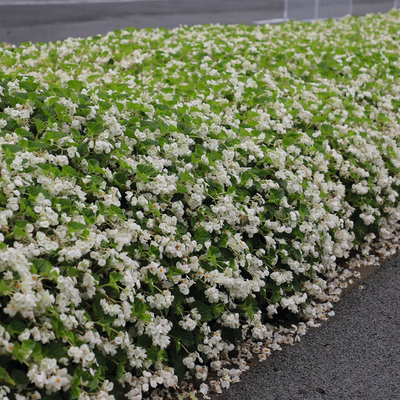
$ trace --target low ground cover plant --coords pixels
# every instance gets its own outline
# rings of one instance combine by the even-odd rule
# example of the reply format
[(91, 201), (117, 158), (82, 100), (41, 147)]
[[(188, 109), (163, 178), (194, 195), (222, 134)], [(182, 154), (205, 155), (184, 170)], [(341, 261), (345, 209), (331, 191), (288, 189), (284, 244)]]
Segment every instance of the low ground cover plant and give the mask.
[[(325, 317), (340, 294), (343, 271), (338, 265), (356, 248), (368, 254), (370, 242), (378, 235), (386, 239), (394, 238), (400, 217), (398, 193), (400, 184), (400, 147), (399, 12), (309, 24), (291, 23), (275, 26), (198, 26), (175, 29), (129, 29), (91, 38), (0, 47), (0, 398), (17, 399), (132, 399), (167, 397), (163, 390), (184, 389), (183, 377), (203, 382), (216, 370), (215, 391), (228, 386), (245, 368), (249, 345), (263, 359), (283, 342), (292, 342), (305, 330), (305, 324), (295, 325), (286, 337), (274, 324), (275, 319), (299, 316), (310, 325)], [(230, 352), (236, 348), (235, 368), (226, 368)], [(206, 394), (209, 385), (201, 383), (199, 391)]]

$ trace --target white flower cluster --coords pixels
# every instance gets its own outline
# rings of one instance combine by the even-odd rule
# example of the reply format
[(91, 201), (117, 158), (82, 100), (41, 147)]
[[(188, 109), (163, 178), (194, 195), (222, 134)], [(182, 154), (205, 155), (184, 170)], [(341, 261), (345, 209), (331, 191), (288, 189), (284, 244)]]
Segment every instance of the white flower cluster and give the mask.
[[(352, 272), (341, 267), (353, 249), (368, 257), (378, 234), (394, 243), (400, 220), (400, 116), (399, 39), (394, 33), (400, 21), (398, 11), (383, 15), (323, 23), (270, 26), (218, 26), (145, 30), (125, 30), (100, 37), (56, 43), (0, 47), (0, 355), (5, 364), (0, 366), (2, 398), (37, 399), (63, 390), (81, 400), (127, 398), (133, 400), (162, 397), (163, 391), (180, 390), (185, 395), (190, 377), (203, 382), (198, 391), (207, 395), (209, 373), (216, 370), (218, 378), (210, 384), (217, 393), (237, 381), (253, 351), (261, 361), (284, 344), (296, 343), (307, 327), (327, 318)], [(308, 321), (285, 329), (274, 326), (275, 319), (281, 315), (298, 315)], [(241, 343), (236, 359), (227, 361), (237, 343)], [(354, 38), (362, 38), (362, 48)]]
[(32, 383), (38, 388), (45, 388), (47, 394), (50, 394), (61, 390), (61, 389), (65, 391), (69, 389), (72, 381), (72, 376), (68, 374), (67, 369), (63, 368), (60, 369), (57, 363), (57, 360), (52, 358), (43, 358), (41, 361), (39, 366), (36, 364), (31, 365), (27, 374), (27, 376)]

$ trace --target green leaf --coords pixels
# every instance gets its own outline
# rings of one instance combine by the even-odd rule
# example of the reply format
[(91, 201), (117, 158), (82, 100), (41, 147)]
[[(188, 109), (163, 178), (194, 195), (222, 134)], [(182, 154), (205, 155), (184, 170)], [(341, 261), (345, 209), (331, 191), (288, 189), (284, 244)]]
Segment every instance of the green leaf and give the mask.
[(126, 175), (121, 173), (118, 173), (114, 175), (114, 181), (121, 186), (124, 187), (128, 179)]
[(18, 239), (19, 238), (28, 238), (28, 236), (24, 230), (18, 227), (15, 227), (13, 231), (13, 234), (14, 238)]
[(301, 262), (302, 260), (302, 254), (300, 250), (294, 248), (290, 248), (290, 252), (294, 257), (297, 261)]
[(184, 377), (187, 370), (187, 367), (184, 365), (183, 360), (184, 357), (176, 354), (172, 356), (172, 365), (178, 377), (178, 378), (180, 382)]
[[(91, 392), (96, 391), (94, 390), (98, 388), (100, 382), (99, 379), (96, 378), (92, 378), (90, 382), (89, 380), (89, 385), (88, 387)], [(117, 379), (122, 376), (122, 375), (124, 371), (124, 366), (121, 362), (118, 366), (116, 374), (116, 377)], [(122, 373), (117, 372), (122, 368)]]
[(138, 298), (135, 298), (132, 310), (132, 314), (137, 316), (141, 316), (142, 315), (147, 311), (146, 306), (144, 302)]
[(228, 341), (232, 343), (237, 343), (237, 342), (242, 340), (242, 332), (240, 328), (239, 329), (225, 328), (225, 327), (221, 329), (221, 335), (223, 339)]
[(104, 123), (92, 121), (88, 121), (87, 126), (89, 136), (93, 137), (94, 136), (98, 134), (103, 132), (105, 129), (105, 128), (103, 124)]
[(91, 225), (95, 224), (96, 218), (96, 216), (93, 210), (89, 208), (85, 208), (82, 210), (82, 214), (84, 215), (86, 223), (90, 225)]
[(182, 185), (178, 183), (177, 186), (177, 193), (187, 193), (188, 191), (186, 187), (187, 186)]
[(15, 226), (20, 228), (23, 229), (28, 225), (29, 221), (25, 220), (18, 220), (15, 222)]
[(160, 256), (160, 249), (156, 246), (154, 245), (150, 245), (150, 247), (148, 251), (149, 255), (154, 256), (156, 256), (158, 259)]
[(72, 382), (71, 395), (70, 393), (71, 400), (77, 399), (79, 396), (81, 392), (80, 385), (81, 387), (81, 378), (79, 374), (79, 370), (75, 370), (74, 372), (74, 376)]
[(4, 205), (5, 206), (6, 201), (7, 203), (7, 198), (0, 190), (0, 204)]
[(272, 203), (279, 205), (281, 200), (285, 197), (285, 193), (283, 189), (274, 189), (270, 190), (270, 195), (269, 202)]
[(121, 281), (124, 277), (125, 276), (117, 272), (112, 272), (110, 275), (110, 283), (113, 283)]
[(64, 165), (62, 168), (62, 172), (64, 176), (79, 177), (81, 176), (81, 174), (77, 172), (74, 168), (68, 165)]
[(38, 217), (36, 213), (35, 213), (31, 207), (27, 206), (25, 212), (26, 215), (32, 218), (33, 221), (36, 221)]
[(40, 399), (45, 400), (65, 400), (65, 398), (62, 391), (60, 391), (58, 392), (53, 393), (50, 395), (45, 395)]
[(86, 225), (83, 224), (75, 221), (71, 221), (69, 222), (68, 223), (68, 229), (69, 233), (72, 233), (77, 232), (83, 230), (87, 228)]
[(29, 385), (30, 381), (25, 372), (22, 371), (18, 369), (14, 369), (11, 373), (12, 380), (15, 381), (16, 384), (19, 384), (24, 386)]
[(126, 217), (120, 208), (113, 204), (111, 204), (109, 208), (109, 212), (110, 216), (116, 216), (122, 220), (126, 220)]
[(295, 144), (302, 135), (298, 133), (292, 133), (294, 132), (285, 134), (282, 140), (282, 143), (283, 147), (287, 147), (292, 145)]
[(60, 342), (50, 342), (47, 346), (43, 346), (43, 353), (44, 353), (58, 360), (63, 357), (67, 357), (67, 351)]
[(174, 266), (171, 266), (169, 269), (169, 270), (168, 276), (172, 276), (171, 277), (178, 275), (184, 275), (185, 273), (184, 271)]
[(45, 198), (50, 199), (51, 197), (48, 191), (44, 189), (41, 187), (36, 186), (32, 186), (29, 188), (30, 200), (36, 200), (37, 196), (41, 193)]
[(137, 344), (145, 349), (148, 348), (150, 348), (152, 343), (152, 339), (148, 336), (145, 334), (141, 334), (137, 339)]
[(201, 226), (196, 229), (193, 239), (197, 242), (197, 243), (202, 244), (207, 241), (212, 239), (212, 235), (208, 232)]
[(27, 327), (26, 323), (24, 321), (17, 319), (13, 319), (10, 324), (9, 326), (13, 334), (17, 334), (18, 335), (24, 331)]
[[(141, 143), (144, 145), (149, 146), (154, 145), (152, 146), (159, 145), (159, 142), (156, 141), (148, 138), (149, 139), (147, 139)], [(154, 127), (155, 129), (155, 126)]]
[(253, 319), (254, 317), (254, 313), (255, 313), (259, 310), (259, 306), (256, 299), (249, 295), (246, 299), (244, 303), (243, 302), (243, 307), (246, 311), (246, 312), (250, 319)]
[(151, 348), (147, 348), (145, 349), (148, 359), (149, 359), (154, 362), (157, 362), (158, 360), (158, 347), (154, 346), (149, 347)]
[(5, 282), (3, 278), (0, 282), (0, 296), (5, 296), (12, 293), (12, 290)]
[(3, 149), (6, 153), (6, 155), (8, 150), (8, 153), (12, 153), (12, 154), (24, 151), (24, 149), (22, 146), (14, 144), (2, 144), (2, 147)]
[(171, 336), (175, 337), (177, 341), (180, 341), (184, 346), (189, 347), (193, 346), (194, 344), (194, 334), (180, 327), (175, 327), (170, 331), (171, 335)]
[(38, 119), (34, 119), (34, 121), (37, 131), (39, 134), (45, 130), (46, 126), (46, 125), (42, 120)]
[(23, 345), (25, 344), (20, 345), (18, 341), (14, 342), (14, 346), (13, 349), (12, 354), (14, 358), (23, 363), (30, 354), (32, 350), (33, 349), (25, 346)]
[(190, 173), (191, 172), (185, 171), (183, 172), (182, 172), (180, 176), (180, 180), (182, 183), (191, 181), (193, 179)]
[(51, 175), (60, 176), (60, 170), (54, 165), (49, 164), (45, 163), (38, 163), (37, 166), (40, 167), (43, 172), (47, 175)]
[(71, 80), (67, 82), (68, 87), (75, 90), (80, 93), (84, 85), (83, 82), (82, 82), (78, 80)]
[(152, 319), (151, 315), (146, 312), (146, 313), (140, 315), (139, 318), (140, 321), (150, 323)]
[(228, 247), (227, 246), (227, 244), (229, 237), (227, 234), (223, 233), (220, 237), (220, 239), (218, 243), (218, 246), (224, 248)]
[(161, 360), (165, 362), (168, 361), (168, 354), (166, 350), (164, 349), (160, 349), (158, 352), (158, 360)]
[(5, 368), (4, 368), (0, 366), (0, 382), (2, 382), (9, 385), (14, 386), (15, 386), (15, 381), (11, 377)]
[[(89, 172), (92, 173), (98, 166), (99, 168), (99, 161), (97, 159), (93, 159), (92, 158), (88, 159), (88, 164)], [(93, 176), (92, 179), (92, 181), (94, 177), (95, 179), (95, 176)]]
[(213, 313), (215, 318), (218, 318), (225, 310), (225, 308), (223, 304), (219, 304), (221, 305), (213, 305), (212, 307), (212, 311)]
[(275, 289), (274, 287), (273, 293), (271, 299), (272, 303), (277, 303), (281, 301), (282, 295), (280, 293), (280, 289), (281, 288), (277, 287)]
[(68, 340), (74, 345), (76, 344), (77, 340), (75, 336), (74, 332), (66, 330), (63, 330), (65, 331), (61, 333), (61, 337), (62, 339), (66, 339)]
[(45, 139), (48, 140), (58, 140), (60, 139), (68, 136), (68, 134), (64, 132), (56, 131), (47, 131), (45, 135)]
[(51, 271), (53, 267), (51, 263), (47, 260), (39, 259), (33, 259), (31, 261), (36, 270), (42, 274), (46, 275), (50, 274)]
[(125, 372), (125, 370), (126, 358), (119, 358), (118, 361), (118, 365), (115, 374), (116, 379), (119, 379)]
[(42, 141), (43, 140), (39, 140), (31, 141), (29, 140), (27, 143), (27, 147), (30, 152), (36, 151), (41, 149), (48, 148), (49, 146), (49, 144)]
[(324, 137), (325, 135), (325, 137), (333, 134), (333, 127), (331, 125), (323, 124), (321, 126), (321, 132)]
[(158, 171), (156, 170), (152, 167), (148, 165), (140, 164), (137, 167), (137, 171), (142, 175), (149, 177), (154, 177), (158, 175)]
[(203, 320), (207, 322), (212, 320), (214, 319), (212, 306), (211, 306), (199, 301), (196, 301), (191, 303), (191, 308), (197, 308), (198, 311), (201, 315)]
[(33, 340), (24, 340), (23, 342), (22, 340), (21, 351), (27, 352), (25, 353), (30, 353), (36, 346), (36, 342)]

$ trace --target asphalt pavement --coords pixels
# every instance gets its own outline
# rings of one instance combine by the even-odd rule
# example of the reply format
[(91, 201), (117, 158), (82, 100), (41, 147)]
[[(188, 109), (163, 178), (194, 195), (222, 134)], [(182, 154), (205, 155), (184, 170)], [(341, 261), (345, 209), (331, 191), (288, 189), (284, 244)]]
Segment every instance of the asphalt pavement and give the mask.
[(282, 352), (275, 352), (264, 362), (242, 375), (241, 382), (235, 384), (226, 392), (221, 395), (213, 396), (213, 400), (393, 400), (400, 400), (400, 273), (400, 255), (397, 255), (368, 277), (362, 285), (362, 290), (357, 286), (348, 293), (334, 307), (335, 315), (319, 327), (309, 329), (301, 341), (293, 346), (284, 346)]
[[(84, 37), (104, 34), (110, 31), (134, 26), (138, 28), (155, 27), (173, 28), (182, 25), (188, 25), (212, 23), (231, 24), (252, 24), (256, 21), (279, 19), (283, 17), (284, 7), (284, 0), (99, 0), (0, 0), (0, 42), (12, 43), (17, 45), (22, 42), (43, 42), (61, 40), (71, 37)], [(353, 0), (353, 15), (363, 15), (368, 13), (385, 12), (392, 8), (396, 0)], [(347, 0), (335, 0), (344, 4)]]

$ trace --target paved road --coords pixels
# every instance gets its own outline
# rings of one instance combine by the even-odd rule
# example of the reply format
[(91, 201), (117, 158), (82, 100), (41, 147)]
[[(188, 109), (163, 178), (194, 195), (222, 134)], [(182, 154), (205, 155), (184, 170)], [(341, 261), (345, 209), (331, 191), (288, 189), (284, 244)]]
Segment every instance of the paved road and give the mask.
[[(26, 41), (41, 41), (62, 40), (68, 37), (84, 37), (107, 33), (112, 30), (133, 26), (141, 28), (158, 26), (168, 28), (176, 27), (182, 24), (191, 25), (195, 24), (216, 23), (228, 24), (233, 23), (242, 23), (251, 24), (255, 21), (282, 18), (284, 0), (107, 0), (49, 0), (0, 0), (0, 42), (6, 42), (16, 44)], [(393, 7), (394, 0), (354, 0), (353, 14), (360, 15), (372, 12), (385, 12)]]
[(300, 342), (291, 347), (284, 347), (282, 352), (274, 352), (267, 361), (258, 365), (248, 373), (242, 377), (242, 381), (233, 385), (225, 394), (213, 396), (213, 400), (388, 400), (400, 399), (400, 255), (397, 255), (367, 279), (364, 284), (364, 289), (355, 288), (342, 299), (334, 308), (336, 314), (320, 327), (309, 330)]

